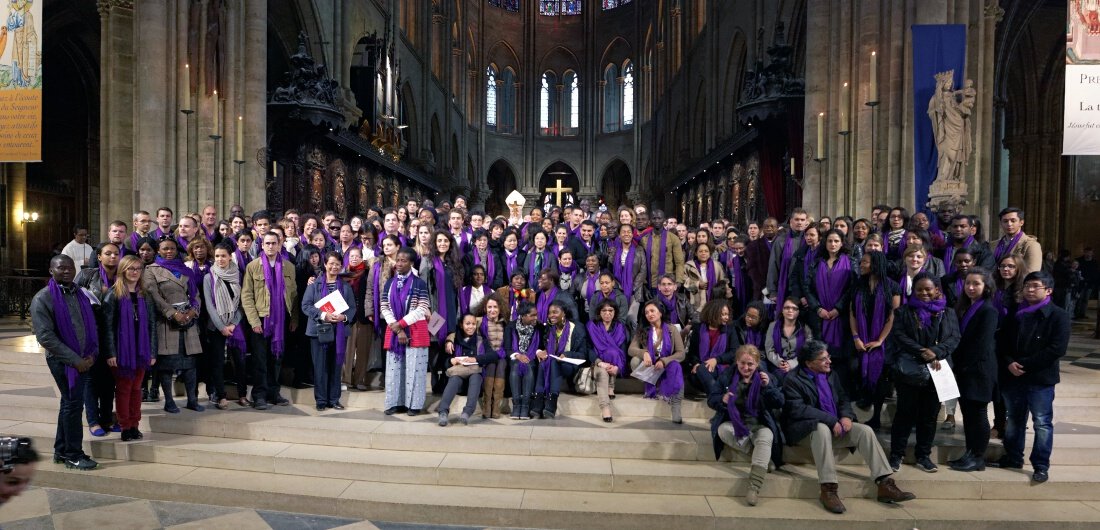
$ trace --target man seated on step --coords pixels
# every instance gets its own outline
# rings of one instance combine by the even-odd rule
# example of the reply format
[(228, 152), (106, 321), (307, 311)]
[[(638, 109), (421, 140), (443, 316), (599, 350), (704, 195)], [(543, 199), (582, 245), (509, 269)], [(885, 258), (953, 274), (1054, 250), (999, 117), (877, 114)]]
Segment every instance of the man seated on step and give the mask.
[(820, 487), (820, 501), (827, 510), (834, 513), (843, 513), (847, 510), (838, 495), (835, 449), (842, 448), (848, 449), (855, 448), (866, 463), (877, 486), (877, 501), (885, 503), (894, 503), (914, 499), (914, 494), (900, 490), (891, 477), (892, 472), (884, 452), (872, 429), (863, 424), (853, 423), (854, 416), (851, 405), (837, 376), (831, 373), (831, 360), (825, 343), (818, 340), (806, 341), (798, 354), (799, 367), (787, 376), (784, 382), (784, 408), (783, 429), (788, 445), (810, 448), (818, 472)]

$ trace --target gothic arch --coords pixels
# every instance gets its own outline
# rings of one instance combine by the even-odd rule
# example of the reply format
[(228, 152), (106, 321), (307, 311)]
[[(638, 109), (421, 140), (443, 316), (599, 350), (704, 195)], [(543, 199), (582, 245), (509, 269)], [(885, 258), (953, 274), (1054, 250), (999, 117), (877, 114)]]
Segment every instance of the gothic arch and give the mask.
[(495, 63), (501, 70), (507, 67), (511, 67), (516, 73), (521, 73), (520, 61), (513, 47), (506, 41), (500, 40), (490, 47), (485, 58), (486, 63)]
[(602, 71), (607, 64), (611, 63), (622, 65), (626, 59), (631, 59), (633, 56), (633, 50), (626, 40), (620, 36), (616, 36), (604, 49), (598, 64)]
[(601, 172), (600, 194), (611, 211), (627, 203), (627, 192), (631, 189), (632, 179), (631, 171), (625, 162), (619, 158), (615, 158), (608, 163)]
[(508, 159), (501, 158), (493, 163), (486, 174), (485, 185), (490, 192), (485, 204), (485, 211), (491, 215), (503, 214), (507, 215), (505, 200), (508, 194), (518, 187), (514, 167)]
[(561, 45), (557, 45), (548, 51), (539, 61), (539, 71), (542, 72), (549, 70), (564, 71), (568, 69), (577, 70), (581, 63), (575, 53), (571, 50)]

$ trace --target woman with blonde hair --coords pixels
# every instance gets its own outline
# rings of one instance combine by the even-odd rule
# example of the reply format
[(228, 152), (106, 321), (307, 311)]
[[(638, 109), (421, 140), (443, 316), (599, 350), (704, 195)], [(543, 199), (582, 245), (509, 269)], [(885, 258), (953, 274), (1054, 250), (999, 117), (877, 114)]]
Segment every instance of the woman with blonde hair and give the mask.
[(143, 281), (144, 265), (139, 257), (132, 255), (123, 258), (118, 266), (116, 281), (103, 300), (103, 307), (107, 331), (107, 363), (115, 379), (117, 420), (121, 428), (122, 441), (138, 440), (144, 437), (138, 428), (141, 416), (142, 388), (145, 371), (156, 363), (157, 342), (156, 305), (145, 297)]

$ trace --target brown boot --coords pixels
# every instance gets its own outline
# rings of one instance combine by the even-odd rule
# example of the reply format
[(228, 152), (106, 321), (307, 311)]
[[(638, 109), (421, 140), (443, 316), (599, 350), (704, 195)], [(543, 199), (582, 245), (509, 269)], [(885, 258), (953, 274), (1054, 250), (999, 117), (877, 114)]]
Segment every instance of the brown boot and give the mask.
[(819, 486), (821, 487), (820, 500), (825, 509), (836, 514), (845, 514), (846, 508), (837, 494), (838, 487), (838, 483), (823, 483)]
[(503, 406), (503, 398), (505, 383), (504, 378), (493, 378), (494, 383), (492, 390), (492, 412), (491, 416), (493, 419), (497, 419), (501, 418), (501, 410)]
[(895, 503), (915, 499), (915, 494), (903, 491), (899, 489), (893, 479), (889, 477), (885, 477), (878, 481), (877, 496), (878, 501), (884, 503)]

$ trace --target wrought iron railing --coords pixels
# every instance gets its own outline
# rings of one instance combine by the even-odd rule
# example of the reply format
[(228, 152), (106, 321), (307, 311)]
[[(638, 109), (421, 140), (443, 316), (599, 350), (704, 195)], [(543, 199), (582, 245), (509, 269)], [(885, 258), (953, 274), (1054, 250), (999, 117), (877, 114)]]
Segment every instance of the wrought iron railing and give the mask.
[(16, 315), (25, 320), (29, 313), (29, 306), (34, 295), (45, 286), (50, 278), (44, 277), (18, 276), (0, 276), (0, 315), (12, 316)]

